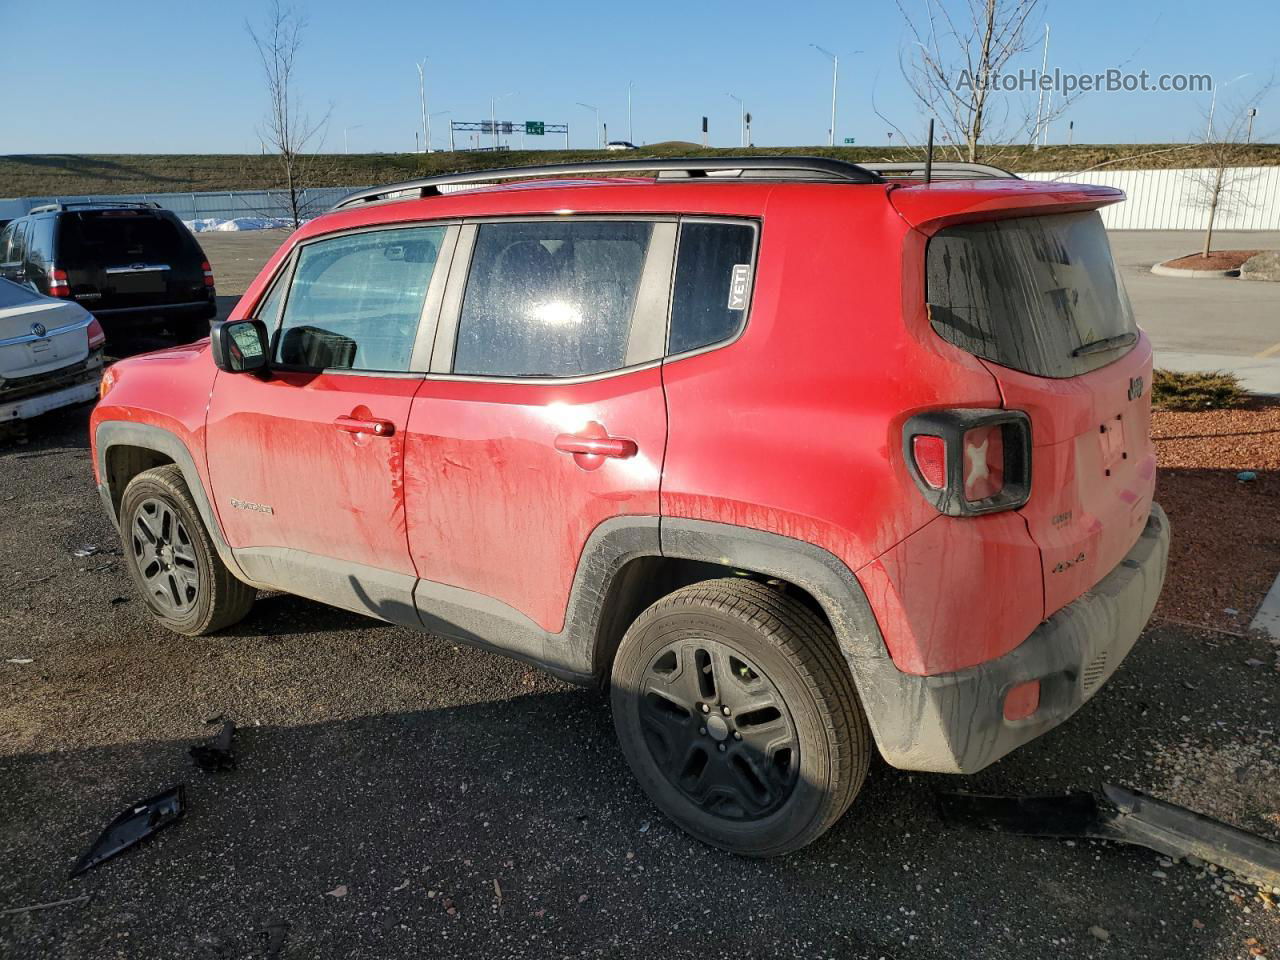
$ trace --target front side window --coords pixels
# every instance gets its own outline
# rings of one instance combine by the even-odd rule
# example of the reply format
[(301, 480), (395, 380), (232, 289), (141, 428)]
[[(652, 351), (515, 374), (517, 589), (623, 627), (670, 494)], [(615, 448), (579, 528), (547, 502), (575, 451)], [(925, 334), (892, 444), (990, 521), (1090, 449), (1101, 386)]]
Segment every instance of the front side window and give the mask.
[[(344, 369), (375, 372), (408, 372), (425, 299), (445, 231), (445, 227), (417, 227), (350, 234), (302, 246), (275, 341), (275, 360), (283, 366), (310, 369)], [(280, 311), (275, 289), (259, 309), (259, 317), (270, 323), (269, 316)]]
[(681, 224), (672, 299), (668, 354), (675, 354), (721, 342), (734, 336), (745, 321), (750, 298), (755, 230), (750, 224), (687, 220)]
[(1121, 357), (1138, 341), (1136, 324), (1099, 215), (1095, 212), (1079, 212), (958, 225), (942, 229), (928, 242), (926, 292), (932, 326), (940, 336), (966, 351), (1001, 365), (1042, 377), (1069, 378), (1099, 368)]
[(653, 232), (653, 223), (634, 221), (535, 221), (482, 224), (478, 229), (458, 327), (453, 373), (473, 375), (516, 377), (559, 377), (587, 375), (626, 367), (627, 352), (641, 279)]

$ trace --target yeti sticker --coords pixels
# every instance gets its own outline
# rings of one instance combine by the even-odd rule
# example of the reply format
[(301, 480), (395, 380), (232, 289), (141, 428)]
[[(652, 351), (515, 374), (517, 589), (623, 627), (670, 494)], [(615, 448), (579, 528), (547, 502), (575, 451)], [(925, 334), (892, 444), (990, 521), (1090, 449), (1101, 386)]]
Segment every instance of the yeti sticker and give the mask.
[(728, 309), (736, 311), (746, 310), (747, 305), (747, 296), (750, 280), (750, 264), (737, 264), (732, 267), (731, 282), (728, 301)]

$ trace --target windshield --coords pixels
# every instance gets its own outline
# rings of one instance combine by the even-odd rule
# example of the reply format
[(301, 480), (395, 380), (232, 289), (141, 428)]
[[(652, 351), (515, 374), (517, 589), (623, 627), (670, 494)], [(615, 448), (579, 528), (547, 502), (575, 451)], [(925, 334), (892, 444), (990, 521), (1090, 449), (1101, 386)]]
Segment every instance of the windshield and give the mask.
[(927, 255), (927, 295), (931, 324), (938, 334), (961, 349), (998, 364), (1040, 376), (1062, 378), (1089, 372), (1122, 357), (1137, 340), (1137, 327), (1099, 215), (1093, 211), (958, 225), (943, 229), (929, 241)]

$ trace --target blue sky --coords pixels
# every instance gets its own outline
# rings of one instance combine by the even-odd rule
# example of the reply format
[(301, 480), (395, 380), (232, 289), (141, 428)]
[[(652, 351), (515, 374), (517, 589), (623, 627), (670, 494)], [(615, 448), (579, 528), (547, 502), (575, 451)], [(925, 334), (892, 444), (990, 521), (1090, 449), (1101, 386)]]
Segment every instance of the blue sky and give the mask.
[[(513, 92), (498, 108), (499, 119), (569, 122), (574, 147), (593, 143), (593, 117), (576, 102), (597, 104), (613, 138), (626, 137), (626, 83), (634, 81), (633, 119), (635, 140), (698, 139), (701, 115), (709, 115), (713, 145), (737, 145), (740, 115), (730, 92), (742, 97), (754, 116), (753, 139), (760, 145), (825, 143), (830, 107), (830, 62), (807, 45), (817, 42), (841, 55), (838, 137), (874, 144), (886, 143), (887, 125), (874, 114), (872, 101), (906, 131), (920, 130), (921, 120), (906, 91), (897, 60), (906, 35), (893, 0), (790, 3), (650, 0), (641, 4), (542, 2), (435, 3), (403, 0), (299, 2), (311, 21), (299, 67), (299, 88), (313, 114), (333, 105), (324, 148), (340, 153), (345, 131), (352, 152), (411, 150), (419, 119), (415, 61), (427, 55), (429, 109), (452, 111), (432, 121), (436, 146), (447, 144), (447, 121), (487, 119), (490, 97)], [(165, 0), (62, 0), (54, 7), (17, 0), (0, 0), (0, 43), (7, 96), (0, 136), (0, 153), (69, 152), (255, 152), (266, 102), (257, 57), (243, 25), (261, 18), (265, 2)], [(1045, 17), (1052, 27), (1051, 64), (1072, 71), (1101, 71), (1127, 61), (1132, 71), (1211, 73), (1219, 84), (1248, 71), (1254, 75), (1220, 94), (1220, 104), (1277, 68), (1280, 7), (1274, 0), (1239, 0), (1225, 17), (1206, 16), (1205, 4), (1170, 0), (1159, 5), (1111, 0), (1049, 0)], [(1076, 142), (1183, 141), (1202, 126), (1207, 93), (1094, 93), (1072, 105)], [(1280, 127), (1280, 94), (1271, 93), (1259, 114), (1258, 131), (1272, 141)], [(1050, 131), (1054, 140), (1066, 138), (1065, 119)], [(903, 0), (908, 9), (923, 9), (924, 0)], [(562, 138), (546, 137), (546, 146), (562, 146)]]

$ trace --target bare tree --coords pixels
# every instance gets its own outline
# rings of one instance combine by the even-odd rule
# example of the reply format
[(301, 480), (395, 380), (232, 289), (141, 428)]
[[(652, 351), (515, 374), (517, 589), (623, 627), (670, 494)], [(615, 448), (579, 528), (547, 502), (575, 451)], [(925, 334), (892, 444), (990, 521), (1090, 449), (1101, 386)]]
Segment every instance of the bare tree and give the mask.
[(1250, 94), (1221, 105), (1211, 106), (1206, 115), (1206, 131), (1199, 136), (1201, 144), (1200, 154), (1208, 160), (1207, 166), (1189, 171), (1187, 175), (1194, 185), (1189, 205), (1206, 211), (1206, 222), (1201, 256), (1207, 258), (1211, 252), (1215, 221), (1220, 213), (1236, 213), (1253, 208), (1257, 202), (1248, 184), (1257, 177), (1242, 166), (1247, 160), (1249, 137), (1251, 133), (1251, 111), (1275, 86), (1273, 77), (1260, 85)]
[(295, 66), (307, 23), (305, 16), (293, 7), (282, 6), (279, 0), (271, 0), (261, 35), (246, 21), (246, 28), (256, 47), (262, 63), (270, 106), (259, 136), (277, 154), (288, 195), (290, 217), (296, 230), (304, 214), (301, 196), (306, 169), (304, 158), (308, 148), (318, 146), (322, 140), (332, 107), (315, 123), (303, 110), (295, 83)]
[(924, 115), (935, 118), (940, 129), (939, 138), (958, 158), (970, 162), (978, 161), (981, 144), (1031, 142), (1046, 122), (1064, 112), (1074, 97), (1061, 97), (1049, 115), (1034, 115), (997, 84), (997, 78), (1015, 58), (1029, 51), (1037, 44), (1037, 35), (1029, 30), (1042, 6), (1042, 0), (965, 0), (954, 15), (940, 0), (925, 0), (923, 15), (909, 15), (901, 0), (895, 0), (906, 24), (910, 40), (900, 57), (901, 69), (913, 96)]

